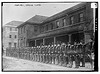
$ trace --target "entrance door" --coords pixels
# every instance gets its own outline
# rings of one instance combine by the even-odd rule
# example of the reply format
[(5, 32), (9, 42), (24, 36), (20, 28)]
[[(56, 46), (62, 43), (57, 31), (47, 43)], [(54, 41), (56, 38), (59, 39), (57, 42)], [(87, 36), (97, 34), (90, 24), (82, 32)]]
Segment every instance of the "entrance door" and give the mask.
[(45, 45), (48, 45), (54, 43), (54, 38), (53, 37), (51, 38), (46, 38), (45, 41)]
[(77, 43), (81, 41), (82, 40), (84, 40), (84, 33), (74, 33), (76, 34), (72, 34), (71, 37), (71, 44), (74, 44), (74, 42), (78, 42)]
[(35, 41), (30, 41), (29, 43), (29, 47), (34, 47), (35, 45)]
[(65, 36), (60, 36), (56, 37), (56, 42), (59, 43), (66, 43), (67, 44), (69, 40), (69, 36), (67, 35), (63, 35)]
[(36, 46), (41, 46), (39, 45), (43, 44), (43, 39), (39, 39), (41, 40), (36, 40)]

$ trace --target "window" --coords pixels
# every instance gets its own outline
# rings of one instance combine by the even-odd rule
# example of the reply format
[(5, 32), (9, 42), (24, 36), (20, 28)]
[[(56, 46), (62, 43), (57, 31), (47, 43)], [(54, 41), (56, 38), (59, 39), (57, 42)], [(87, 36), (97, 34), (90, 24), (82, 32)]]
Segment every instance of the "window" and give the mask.
[(83, 13), (80, 13), (79, 16), (79, 22), (82, 22), (83, 20)]
[(9, 35), (9, 38), (11, 38), (11, 35)]
[(25, 29), (26, 27), (24, 25), (24, 32), (25, 34)]
[(38, 27), (36, 26), (34, 26), (34, 32), (37, 32), (38, 31)]
[(60, 25), (58, 20), (56, 23), (56, 27), (57, 29)]
[(9, 42), (9, 47), (11, 47), (11, 42)]
[(17, 28), (15, 28), (15, 31), (17, 31)]
[(66, 19), (64, 17), (62, 27), (66, 25)]
[(12, 28), (10, 26), (10, 31), (12, 31)]
[(16, 48), (17, 43), (14, 43), (14, 47)]
[(48, 25), (46, 25), (46, 29), (44, 30), (48, 31)]
[(72, 17), (74, 16), (70, 17), (70, 24), (74, 24), (74, 17)]
[(21, 28), (21, 35), (22, 33), (22, 26)]
[(40, 28), (40, 32), (44, 32), (44, 26), (41, 26)]
[(51, 25), (51, 31), (53, 28), (53, 23), (49, 24)]
[(15, 35), (15, 40), (17, 37), (17, 35)]
[(24, 39), (24, 47), (26, 42), (24, 37)]
[(20, 28), (18, 28), (18, 33), (20, 36)]

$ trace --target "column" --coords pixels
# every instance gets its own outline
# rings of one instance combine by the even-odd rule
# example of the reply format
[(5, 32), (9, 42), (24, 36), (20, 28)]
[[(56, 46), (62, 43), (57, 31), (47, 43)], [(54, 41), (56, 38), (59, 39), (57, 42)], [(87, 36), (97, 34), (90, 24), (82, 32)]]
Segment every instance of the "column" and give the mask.
[(69, 34), (69, 42), (71, 42), (71, 34)]
[(35, 47), (36, 45), (36, 39), (35, 41)]
[(43, 45), (45, 45), (45, 37), (43, 40)]
[(88, 34), (90, 33), (84, 33), (84, 40), (85, 44), (89, 42), (89, 39), (92, 37)]
[(54, 45), (56, 42), (56, 37), (54, 37)]

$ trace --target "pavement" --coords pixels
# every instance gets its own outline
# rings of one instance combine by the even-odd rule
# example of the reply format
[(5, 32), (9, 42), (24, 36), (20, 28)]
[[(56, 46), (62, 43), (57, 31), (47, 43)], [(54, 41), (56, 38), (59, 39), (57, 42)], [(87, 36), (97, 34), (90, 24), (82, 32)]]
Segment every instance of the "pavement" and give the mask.
[(85, 67), (73, 68), (75, 67), (71, 68), (65, 67), (57, 65), (51, 64), (47, 64), (39, 62), (32, 61), (28, 60), (20, 59), (12, 57), (3, 56), (3, 68), (2, 66), (3, 71), (91, 71), (94, 69), (91, 69), (91, 65), (88, 63), (86, 63)]

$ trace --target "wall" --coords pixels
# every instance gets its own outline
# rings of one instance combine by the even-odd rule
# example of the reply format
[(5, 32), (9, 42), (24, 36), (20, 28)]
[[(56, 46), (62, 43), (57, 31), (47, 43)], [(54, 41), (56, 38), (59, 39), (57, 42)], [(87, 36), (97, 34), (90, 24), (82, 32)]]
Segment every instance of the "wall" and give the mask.
[[(10, 27), (13, 27), (11, 26), (9, 27), (5, 26), (4, 25), (3, 32), (3, 45), (5, 50), (8, 46), (9, 48), (9, 42), (11, 42), (12, 46), (13, 47), (14, 47), (14, 43), (17, 43), (18, 44), (18, 31), (10, 31)], [(13, 38), (9, 38), (9, 35), (13, 36), (11, 37)], [(17, 38), (15, 38), (15, 34), (17, 37)], [(14, 26), (13, 28), (15, 28)], [(17, 46), (17, 45), (16, 44), (16, 46)]]

